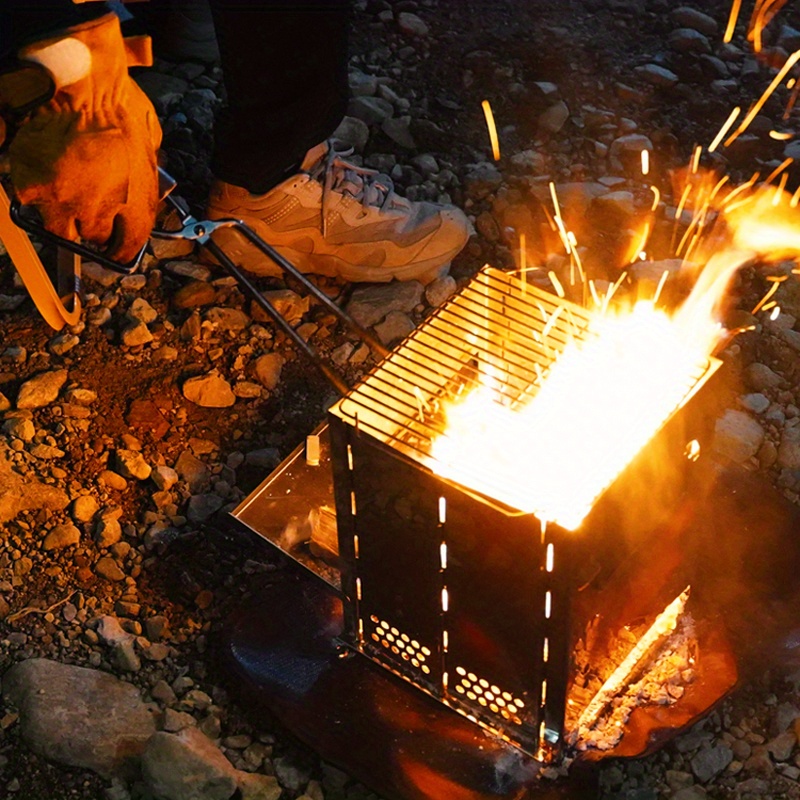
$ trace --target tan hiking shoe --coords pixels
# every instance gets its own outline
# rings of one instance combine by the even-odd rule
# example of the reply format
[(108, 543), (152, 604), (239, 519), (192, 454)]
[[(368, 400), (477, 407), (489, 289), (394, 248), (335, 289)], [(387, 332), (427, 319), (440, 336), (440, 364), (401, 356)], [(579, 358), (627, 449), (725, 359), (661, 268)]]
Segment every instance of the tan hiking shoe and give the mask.
[[(393, 279), (428, 282), (447, 273), (451, 259), (462, 249), (473, 230), (464, 213), (457, 207), (426, 202), (412, 202), (395, 194), (389, 177), (347, 163), (335, 149), (326, 143), (310, 150), (299, 172), (264, 195), (252, 195), (245, 189), (221, 181), (212, 186), (207, 213), (210, 219), (235, 218), (243, 221), (303, 272), (339, 277), (352, 282), (387, 282)], [(236, 264), (255, 274), (262, 275), (281, 275), (280, 269), (233, 229), (219, 229), (212, 238)]]

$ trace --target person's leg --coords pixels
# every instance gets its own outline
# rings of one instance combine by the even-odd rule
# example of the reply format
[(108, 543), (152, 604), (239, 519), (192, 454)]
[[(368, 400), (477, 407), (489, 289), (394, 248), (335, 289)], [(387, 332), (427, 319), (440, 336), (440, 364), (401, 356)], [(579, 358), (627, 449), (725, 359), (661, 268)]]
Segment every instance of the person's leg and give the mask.
[[(460, 209), (426, 202), (412, 203), (394, 194), (391, 179), (345, 162), (327, 141), (345, 113), (348, 96), (347, 73), (347, 32), (350, 0), (286, 0), (270, 2), (211, 0), (229, 102), (215, 125), (215, 149), (210, 168), (217, 179), (211, 190), (207, 212), (212, 219), (239, 218), (304, 272), (336, 276), (352, 281), (429, 280), (445, 272), (452, 257), (462, 249), (471, 227)], [(213, 239), (238, 265), (260, 275), (281, 274), (273, 263), (235, 231), (222, 228)]]
[(149, 0), (149, 2), (134, 3), (129, 6), (133, 13), (134, 19), (138, 21), (152, 38), (154, 55), (167, 61), (179, 63), (187, 61), (208, 64), (218, 63), (220, 59), (211, 12), (208, 0)]
[(210, 0), (219, 45), (228, 102), (216, 121), (211, 169), (217, 179), (248, 189), (252, 194), (264, 193), (297, 170), (307, 151), (330, 136), (344, 116), (347, 100), (347, 33), (351, 0), (302, 0), (275, 2), (236, 0)]

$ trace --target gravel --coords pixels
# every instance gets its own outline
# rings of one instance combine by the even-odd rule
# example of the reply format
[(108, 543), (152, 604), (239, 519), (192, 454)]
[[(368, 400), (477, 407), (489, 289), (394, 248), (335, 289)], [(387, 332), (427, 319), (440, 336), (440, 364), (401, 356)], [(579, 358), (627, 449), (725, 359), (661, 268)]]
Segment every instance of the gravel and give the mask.
[[(150, 784), (78, 761), (70, 768), (52, 766), (52, 752), (29, 748), (21, 700), (5, 694), (1, 711), (0, 796), (131, 800), (175, 778), (164, 766), (181, 757), (183, 780), (170, 797), (213, 776), (222, 796), (263, 797), (366, 798), (369, 791), (242, 709), (229, 696), (214, 659), (225, 617), (279, 569), (259, 543), (222, 534), (215, 515), (233, 507), (319, 422), (331, 389), (227, 277), (200, 261), (184, 243), (155, 242), (142, 274), (122, 278), (96, 265), (84, 264), (86, 310), (77, 327), (54, 335), (36, 315), (5, 255), (0, 256), (0, 531), (0, 672), (40, 658), (122, 683), (156, 714), (146, 761)], [(741, 36), (721, 44), (728, 3), (575, 0), (569, 3), (466, 0), (456, 6), (438, 0), (357, 2), (351, 63), (352, 104), (340, 131), (359, 163), (390, 173), (399, 190), (415, 199), (451, 201), (464, 207), (477, 231), (449, 275), (432, 283), (353, 287), (320, 277), (319, 287), (389, 344), (421, 322), (485, 263), (514, 267), (522, 232), (533, 248), (528, 261), (558, 268), (560, 258), (536, 250), (549, 233), (542, 209), (553, 181), (569, 224), (601, 219), (580, 237), (588, 268), (602, 271), (640, 207), (653, 199), (641, 182), (640, 152), (649, 150), (669, 210), (667, 170), (686, 163), (696, 142), (709, 143), (734, 105), (748, 105), (770, 74), (750, 56)], [(767, 673), (741, 687), (692, 730), (646, 759), (601, 766), (602, 798), (800, 797), (797, 694), (800, 675)], [(739, 324), (755, 326), (727, 347), (725, 358), (743, 381), (724, 398), (715, 449), (770, 479), (794, 503), (800, 502), (800, 291), (791, 279), (774, 296), (784, 313), (775, 321), (749, 314), (766, 289), (761, 274), (747, 268), (734, 288)], [(219, 68), (162, 63), (137, 77), (161, 115), (168, 166), (189, 201), (200, 207), (209, 186), (210, 121), (224, 94)], [(278, 279), (260, 279), (257, 285), (351, 385), (375, 364), (374, 356), (321, 306)], [(782, 102), (766, 103), (760, 122), (717, 164), (737, 182), (779, 165), (787, 146), (768, 134), (797, 124), (797, 111), (784, 123)], [(800, 42), (797, 10), (783, 9), (773, 44), (789, 51)], [(492, 103), (500, 135), (502, 160), (493, 162), (479, 102), (487, 97)], [(665, 252), (638, 267), (643, 280), (660, 276)]]

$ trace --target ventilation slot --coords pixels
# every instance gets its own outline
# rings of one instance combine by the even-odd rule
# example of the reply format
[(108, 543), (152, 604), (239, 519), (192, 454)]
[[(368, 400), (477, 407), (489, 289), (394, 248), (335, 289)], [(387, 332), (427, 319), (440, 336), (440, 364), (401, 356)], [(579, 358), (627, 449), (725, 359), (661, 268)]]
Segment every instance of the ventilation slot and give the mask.
[(523, 701), (511, 693), (506, 691), (460, 666), (455, 671), (458, 679), (452, 688), (455, 693), (455, 699), (469, 702), (500, 716), (504, 719), (517, 725), (522, 725), (521, 717), (525, 708)]
[(430, 668), (427, 663), (433, 653), (430, 649), (388, 623), (373, 615), (369, 619), (375, 625), (370, 637), (377, 645), (403, 661), (408, 663), (426, 675), (430, 674)]

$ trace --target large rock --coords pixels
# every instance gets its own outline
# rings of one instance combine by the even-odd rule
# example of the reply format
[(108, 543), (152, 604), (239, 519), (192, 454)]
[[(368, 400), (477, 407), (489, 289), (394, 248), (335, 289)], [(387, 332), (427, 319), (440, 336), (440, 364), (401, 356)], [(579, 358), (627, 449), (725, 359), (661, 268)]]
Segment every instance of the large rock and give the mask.
[(210, 408), (222, 408), (234, 405), (236, 398), (229, 383), (216, 372), (212, 372), (205, 375), (190, 378), (183, 384), (183, 393), (187, 400), (203, 407)]
[(671, 15), (674, 22), (681, 27), (693, 29), (707, 36), (716, 36), (718, 32), (719, 28), (718, 22), (712, 17), (691, 7), (683, 6), (672, 11)]
[(749, 387), (756, 391), (760, 392), (765, 390), (778, 388), (783, 383), (783, 379), (768, 366), (758, 362), (754, 362), (745, 369), (745, 376)]
[(755, 456), (764, 440), (765, 432), (759, 423), (748, 414), (742, 411), (728, 409), (715, 425), (714, 446), (715, 451), (736, 463), (740, 464)]
[[(237, 774), (237, 781), (242, 800), (278, 800), (282, 794), (282, 790), (277, 780), (274, 776), (240, 771)], [(304, 795), (304, 797), (309, 797), (309, 795)]]
[(61, 549), (78, 544), (80, 540), (81, 534), (80, 530), (74, 525), (70, 523), (66, 523), (55, 526), (46, 536), (42, 545), (42, 549), (46, 551)]
[(347, 115), (361, 120), (368, 125), (381, 124), (384, 120), (389, 118), (393, 115), (394, 111), (391, 103), (379, 97), (358, 96), (351, 99), (347, 108)]
[(691, 765), (692, 771), (698, 780), (704, 783), (719, 775), (733, 760), (733, 753), (730, 747), (721, 743), (707, 748), (701, 748), (698, 752), (691, 760)]
[(698, 31), (691, 28), (680, 28), (675, 30), (670, 34), (669, 41), (670, 46), (679, 53), (710, 54), (712, 51), (711, 44), (708, 38)]
[(410, 36), (424, 37), (428, 35), (429, 29), (426, 23), (418, 16), (413, 13), (404, 11), (399, 13), (397, 20), (398, 26), (403, 33)]
[(558, 101), (542, 113), (538, 119), (539, 129), (551, 134), (556, 134), (563, 128), (569, 118), (570, 114), (568, 106), (562, 101)]
[(38, 374), (21, 385), (17, 400), (17, 408), (22, 409), (40, 408), (48, 405), (56, 400), (61, 389), (68, 379), (68, 372), (65, 368)]
[[(310, 306), (310, 300), (308, 296), (303, 297), (288, 289), (277, 289), (260, 293), (290, 325), (298, 323), (308, 311)], [(253, 320), (260, 322), (269, 322), (272, 318), (256, 303), (251, 301), (250, 310)]]
[(679, 79), (677, 75), (671, 71), (658, 65), (652, 63), (635, 68), (634, 72), (641, 78), (648, 83), (659, 88), (669, 88), (677, 84)]
[(259, 383), (269, 390), (273, 390), (278, 386), (282, 369), (286, 360), (278, 353), (269, 353), (261, 356), (254, 362), (253, 368), (254, 374)]
[(363, 327), (368, 328), (381, 321), (392, 311), (411, 312), (422, 299), (424, 288), (421, 283), (415, 281), (397, 282), (359, 288), (354, 291), (346, 310), (355, 321)]
[(120, 340), (122, 344), (129, 347), (133, 347), (143, 345), (153, 341), (153, 336), (146, 324), (140, 319), (135, 318), (126, 313), (120, 332)]
[(415, 329), (415, 325), (412, 319), (405, 313), (398, 311), (391, 311), (382, 322), (375, 326), (375, 331), (382, 343), (388, 346), (394, 345), (395, 343), (404, 338)]
[(248, 327), (250, 323), (250, 317), (240, 309), (223, 307), (213, 307), (205, 312), (204, 319), (212, 324), (219, 330), (236, 333)]
[(122, 475), (127, 478), (142, 480), (149, 478), (152, 470), (150, 466), (145, 460), (141, 452), (123, 448), (116, 450), (116, 463), (117, 471)]
[(8, 522), (16, 517), (21, 511), (34, 509), (36, 510), (61, 511), (68, 505), (69, 499), (63, 490), (41, 483), (30, 476), (24, 477), (13, 470), (11, 465), (5, 458), (4, 451), (0, 450), (0, 523)]
[(194, 495), (190, 498), (187, 508), (187, 517), (190, 522), (197, 523), (203, 522), (215, 514), (223, 505), (224, 499), (213, 493), (202, 494)]
[(206, 464), (195, 456), (189, 450), (185, 450), (180, 455), (175, 464), (174, 469), (178, 476), (189, 485), (192, 492), (196, 492), (200, 490), (208, 480), (210, 476), (210, 471)]
[(800, 427), (787, 428), (782, 435), (780, 444), (778, 448), (777, 461), (778, 465), (784, 468), (789, 469), (796, 470), (800, 469)]
[(117, 776), (132, 777), (138, 772), (138, 764), (146, 743), (156, 730), (152, 710), (142, 701), (137, 688), (104, 672), (55, 662), (35, 657), (19, 663), (4, 673), (2, 685), (4, 698), (19, 709), (21, 737), (33, 751), (47, 758), (69, 766), (90, 769), (105, 777)]
[(197, 728), (188, 727), (175, 734), (163, 732), (155, 733), (148, 742), (142, 757), (142, 771), (145, 783), (152, 794), (164, 800), (229, 800), (237, 790), (237, 772), (219, 749)]
[(358, 152), (362, 151), (366, 145), (369, 138), (369, 126), (362, 120), (352, 116), (345, 116), (333, 134), (333, 138), (346, 144), (353, 147)]
[(620, 170), (624, 169), (631, 174), (641, 176), (641, 151), (646, 150), (652, 154), (653, 150), (652, 141), (645, 135), (633, 133), (619, 137), (612, 142), (609, 153), (610, 160), (615, 169)]

